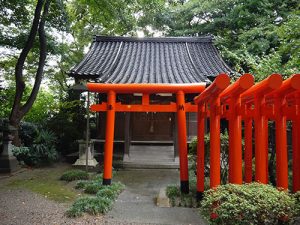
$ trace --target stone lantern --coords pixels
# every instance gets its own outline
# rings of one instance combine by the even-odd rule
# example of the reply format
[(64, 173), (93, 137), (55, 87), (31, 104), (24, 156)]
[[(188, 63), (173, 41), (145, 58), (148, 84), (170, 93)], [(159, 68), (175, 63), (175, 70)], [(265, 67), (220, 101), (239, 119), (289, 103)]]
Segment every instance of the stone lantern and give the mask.
[(1, 147), (2, 151), (0, 151), (0, 173), (11, 173), (16, 171), (20, 168), (19, 165), (18, 161), (12, 152), (13, 145), (11, 143), (14, 137), (10, 134), (15, 130), (15, 128), (9, 125), (7, 121), (5, 121), (0, 128), (0, 132), (2, 132), (2, 145)]

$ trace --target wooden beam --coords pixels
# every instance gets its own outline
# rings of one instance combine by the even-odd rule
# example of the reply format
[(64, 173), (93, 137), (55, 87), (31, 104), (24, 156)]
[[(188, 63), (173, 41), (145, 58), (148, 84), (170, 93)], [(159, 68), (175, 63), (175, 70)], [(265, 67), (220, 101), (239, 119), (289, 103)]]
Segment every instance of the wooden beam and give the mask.
[[(168, 105), (154, 105), (148, 104), (150, 105), (129, 105), (118, 103), (115, 104), (115, 111), (118, 112), (177, 112), (177, 108), (175, 103), (172, 102)], [(104, 103), (91, 105), (90, 109), (95, 112), (106, 111), (107, 111), (107, 104), (105, 101)], [(190, 103), (185, 103), (184, 107), (186, 112), (197, 112), (197, 105), (194, 105)]]

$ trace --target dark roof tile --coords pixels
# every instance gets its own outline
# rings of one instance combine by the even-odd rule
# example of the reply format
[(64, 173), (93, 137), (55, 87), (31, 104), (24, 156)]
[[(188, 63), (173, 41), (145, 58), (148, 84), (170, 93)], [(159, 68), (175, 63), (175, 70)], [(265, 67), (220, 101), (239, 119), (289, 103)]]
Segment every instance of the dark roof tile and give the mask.
[(209, 82), (208, 78), (213, 77), (221, 73), (231, 73), (232, 71), (224, 62), (213, 45), (211, 37), (199, 37), (159, 38), (144, 38), (122, 37), (117, 37), (95, 36), (89, 51), (81, 62), (72, 69), (69, 74), (74, 77), (85, 79), (97, 79), (101, 82), (106, 83), (186, 83)]

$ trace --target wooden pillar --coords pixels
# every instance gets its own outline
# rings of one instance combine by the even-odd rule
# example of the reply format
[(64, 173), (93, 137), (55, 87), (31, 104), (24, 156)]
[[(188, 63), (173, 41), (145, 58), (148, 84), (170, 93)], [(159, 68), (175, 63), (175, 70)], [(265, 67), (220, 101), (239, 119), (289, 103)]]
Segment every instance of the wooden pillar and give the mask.
[(105, 145), (104, 160), (104, 164), (103, 181), (103, 185), (109, 185), (111, 184), (112, 174), (112, 169), (113, 153), (114, 135), (115, 115), (115, 107), (116, 95), (114, 91), (109, 91), (107, 95), (107, 107), (106, 128)]
[(198, 105), (197, 122), (198, 120), (197, 127), (197, 195), (196, 197), (198, 201), (202, 200), (203, 198), (204, 187), (205, 177), (204, 171), (205, 167), (205, 144), (204, 140), (205, 130), (205, 122), (204, 109), (204, 105), (202, 104)]
[(129, 151), (131, 138), (130, 123), (130, 112), (126, 112), (125, 115), (125, 121), (124, 138), (124, 154), (128, 156), (129, 156)]
[(245, 143), (244, 161), (245, 165), (244, 167), (245, 175), (245, 182), (247, 183), (251, 183), (252, 181), (252, 118), (246, 118), (244, 121), (245, 139), (244, 137)]
[(185, 101), (185, 96), (183, 91), (178, 91), (177, 94), (177, 108), (178, 138), (179, 151), (180, 169), (181, 193), (189, 193), (189, 188), (188, 167), (187, 146), (187, 135), (186, 122)]
[(263, 115), (263, 111), (262, 108), (264, 105), (264, 101), (265, 103), (264, 97), (260, 96), (259, 96), (255, 98), (255, 114), (254, 118), (255, 124), (255, 179), (256, 181), (261, 183), (266, 184), (268, 183), (268, 176), (267, 178), (268, 170), (268, 164), (267, 166), (268, 158), (268, 149), (267, 142), (268, 136), (267, 137), (268, 130), (267, 132), (268, 127), (265, 125), (267, 125), (267, 121), (265, 115)]
[(215, 188), (220, 185), (220, 132), (220, 116), (218, 111), (220, 107), (220, 98), (217, 97), (210, 102), (210, 186), (211, 188)]
[(292, 143), (293, 159), (292, 163), (293, 177), (293, 192), (295, 192), (300, 191), (300, 114), (299, 116), (300, 110), (300, 94), (296, 95), (296, 104), (297, 112), (292, 122)]
[(242, 145), (241, 116), (237, 114), (237, 109), (240, 105), (240, 101), (241, 101), (239, 97), (234, 97), (232, 96), (230, 100), (230, 104), (229, 109), (230, 107), (229, 124), (229, 182), (231, 183), (238, 184), (242, 184)]
[(276, 97), (275, 100), (275, 121), (276, 131), (275, 135), (276, 139), (276, 169), (277, 187), (285, 189), (288, 189), (288, 162), (287, 145), (286, 116), (284, 116), (282, 112), (283, 100), (281, 97)]
[(174, 121), (173, 124), (174, 122), (173, 129), (173, 134), (174, 150), (174, 159), (176, 159), (179, 155), (178, 137), (178, 120), (177, 113), (174, 113), (173, 120)]

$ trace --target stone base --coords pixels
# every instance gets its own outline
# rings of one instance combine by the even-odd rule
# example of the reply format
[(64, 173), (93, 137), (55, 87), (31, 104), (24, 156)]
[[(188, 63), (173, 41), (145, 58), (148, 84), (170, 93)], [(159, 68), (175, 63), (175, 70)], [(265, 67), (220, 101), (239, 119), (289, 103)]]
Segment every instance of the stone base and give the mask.
[[(84, 158), (80, 158), (72, 165), (75, 166), (86, 166), (86, 159)], [(92, 159), (88, 159), (88, 166), (91, 167), (95, 167), (99, 164), (98, 163), (94, 158)]]
[(0, 173), (11, 173), (15, 172), (21, 168), (17, 159), (13, 156), (2, 156), (4, 155), (0, 156)]
[(166, 188), (161, 188), (158, 195), (157, 200), (157, 206), (160, 207), (170, 207), (170, 203), (169, 199), (166, 195)]

